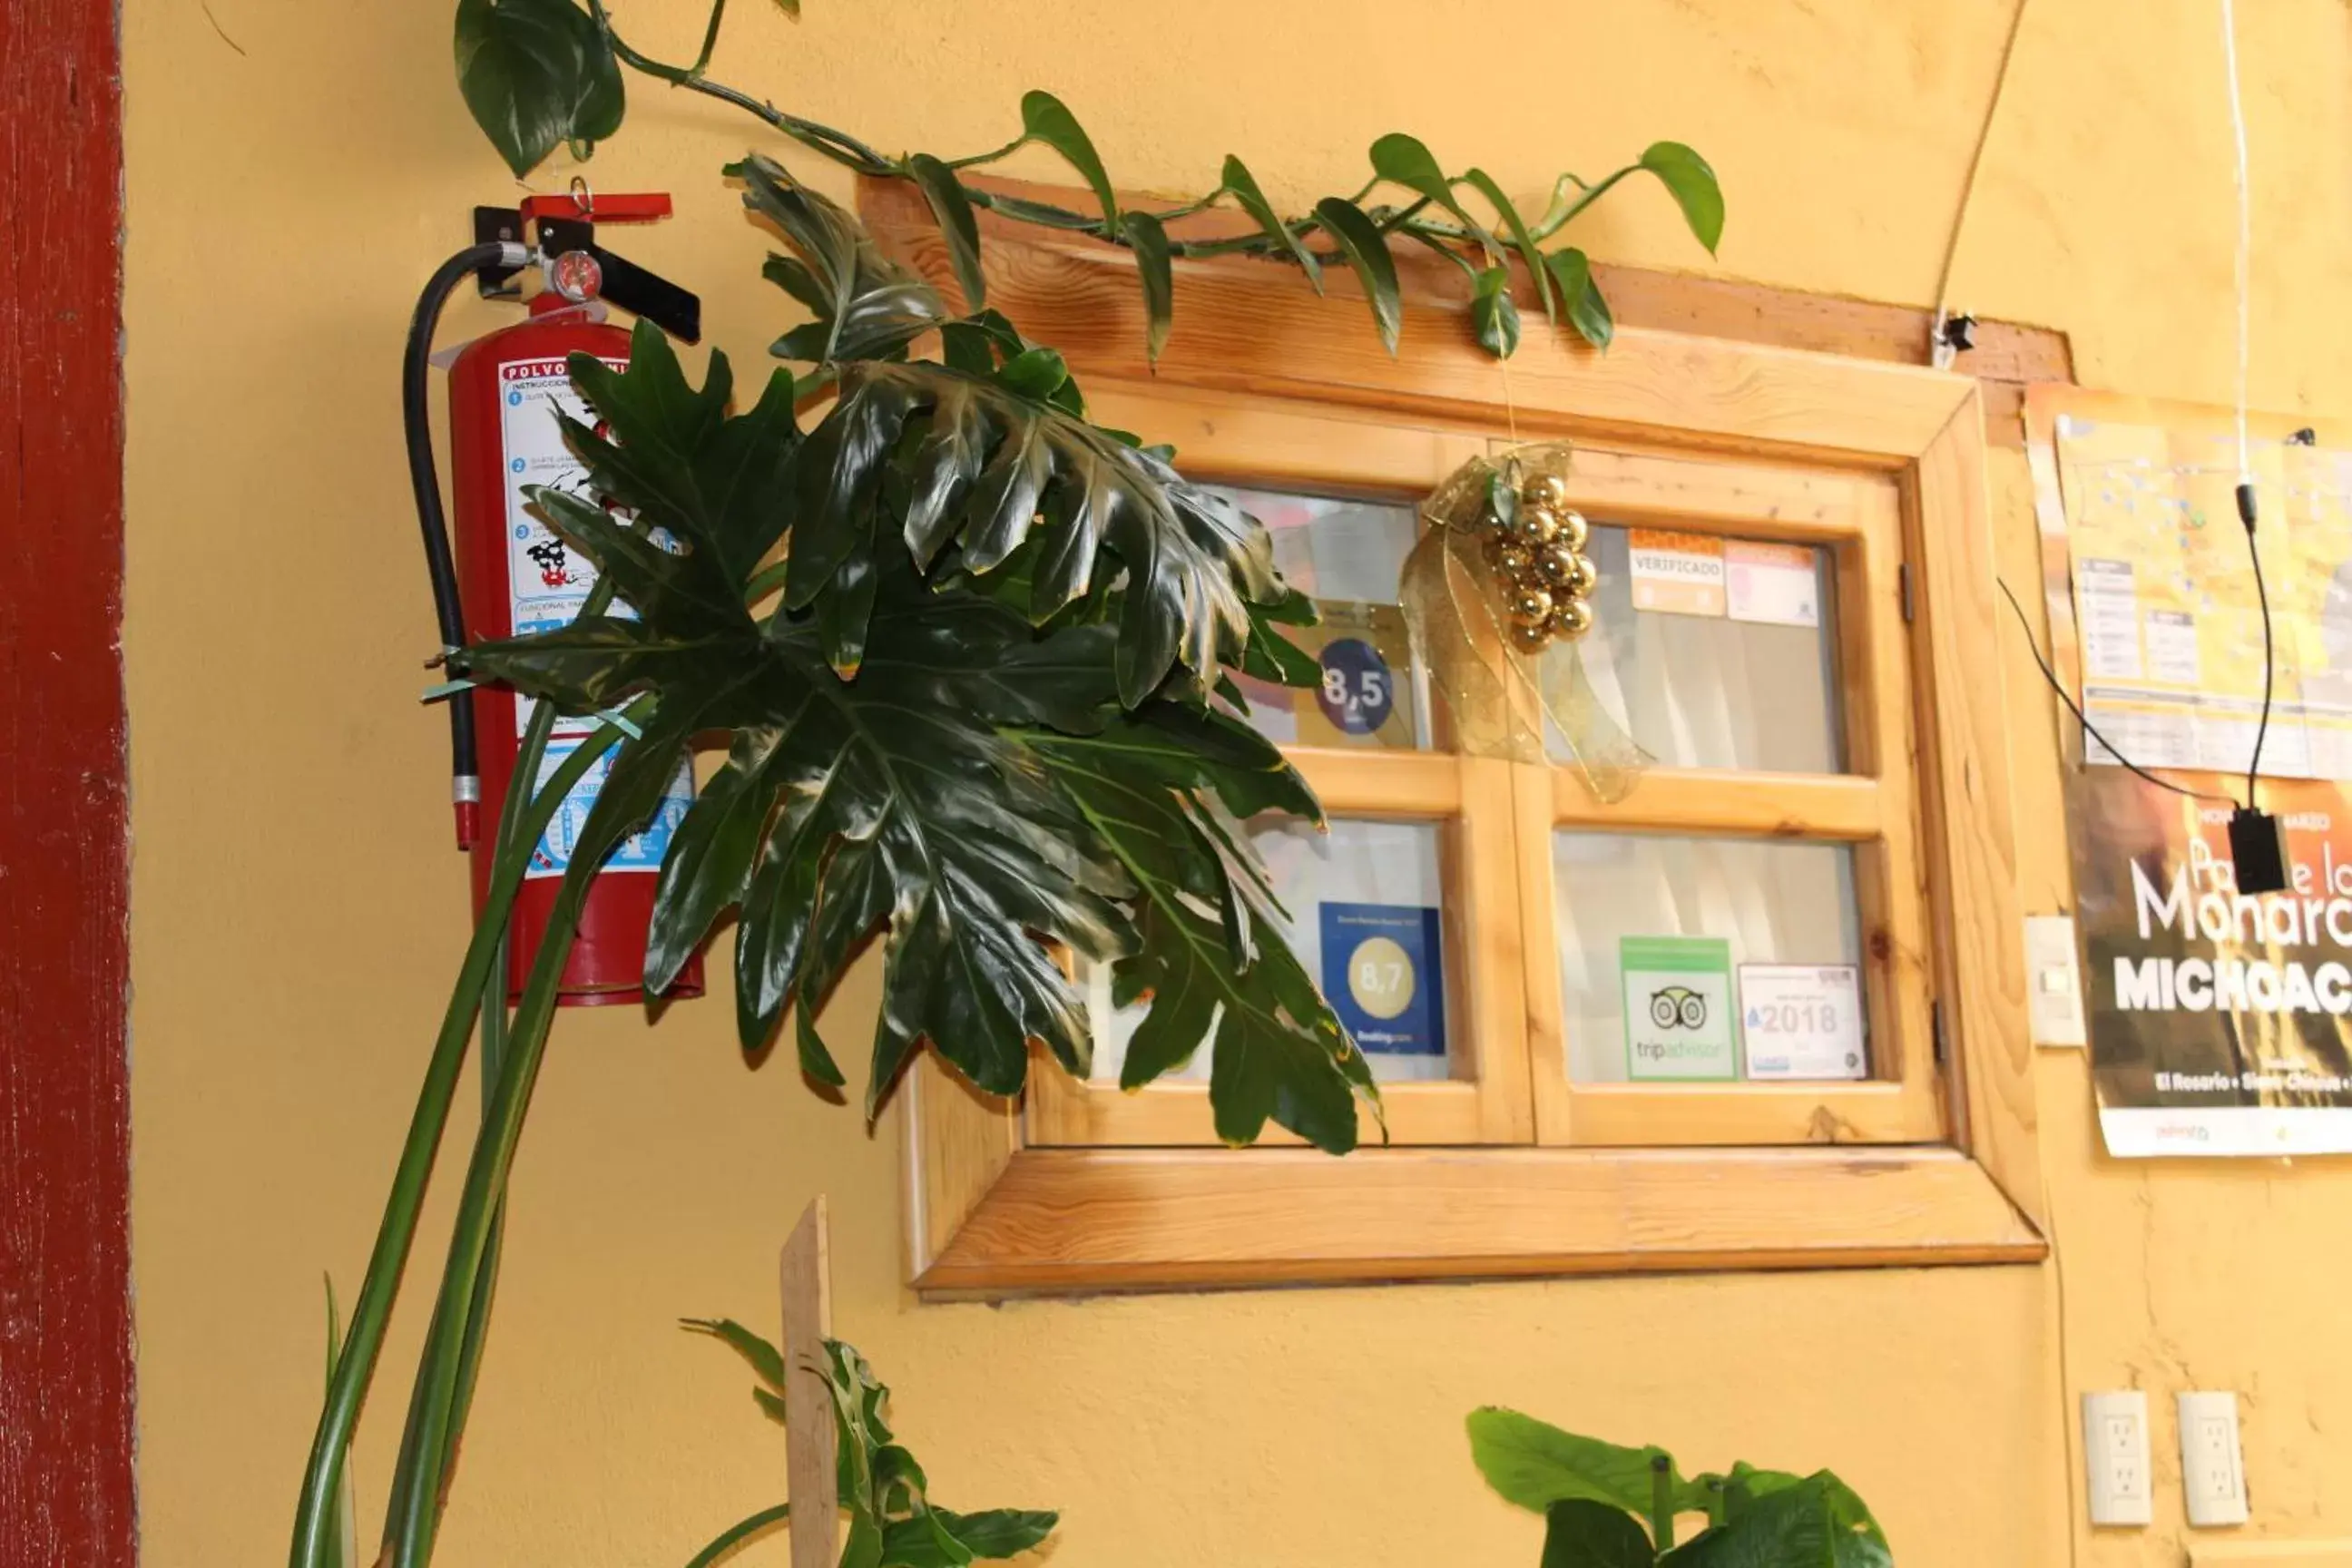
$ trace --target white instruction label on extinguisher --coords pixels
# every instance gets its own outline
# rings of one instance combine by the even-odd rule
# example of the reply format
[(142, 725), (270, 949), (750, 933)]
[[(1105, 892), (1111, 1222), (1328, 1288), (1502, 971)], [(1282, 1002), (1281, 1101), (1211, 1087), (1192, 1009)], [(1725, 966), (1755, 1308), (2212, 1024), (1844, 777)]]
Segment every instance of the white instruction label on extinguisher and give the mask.
[[(693, 801), (693, 781), (689, 759), (683, 758), (656, 808), (640, 830), (623, 840), (604, 861), (603, 871), (657, 873), (666, 857), (674, 834)], [(593, 764), (565, 797), (535, 847), (526, 875), (530, 878), (559, 878), (570, 866), (591, 807), (610, 773), (614, 752), (608, 751)], [(541, 787), (582, 743), (576, 737), (551, 741), (541, 761), (537, 784)]]
[[(594, 563), (544, 524), (530, 510), (530, 489), (543, 487), (585, 495), (586, 470), (566, 446), (558, 415), (596, 426), (597, 414), (574, 388), (564, 359), (508, 361), (499, 366), (511, 626), (516, 637), (552, 630), (576, 618), (597, 578)], [(604, 871), (657, 872), (677, 824), (693, 800), (691, 760), (683, 759), (658, 807), (643, 829), (624, 841), (604, 862)], [(570, 791), (532, 854), (529, 878), (558, 877), (568, 868), (580, 833), (611, 766), (609, 752)], [(600, 722), (593, 716), (559, 718), (536, 782), (542, 784)], [(535, 704), (520, 697), (515, 705), (518, 737), (527, 728)], [(627, 605), (615, 602), (610, 614), (629, 616)], [(625, 361), (606, 360), (614, 370), (625, 369)]]

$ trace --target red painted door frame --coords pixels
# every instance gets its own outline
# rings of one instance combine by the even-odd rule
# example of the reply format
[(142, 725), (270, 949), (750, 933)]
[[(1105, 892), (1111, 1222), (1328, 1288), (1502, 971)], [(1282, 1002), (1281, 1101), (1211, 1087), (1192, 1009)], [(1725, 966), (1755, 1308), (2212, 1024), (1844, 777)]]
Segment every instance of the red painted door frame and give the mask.
[(126, 721), (120, 656), (123, 552), (121, 68), (115, 5), (89, 0), (0, 0), (0, 1568), (131, 1568), (137, 1550), (132, 1468), (133, 1367), (130, 1299)]

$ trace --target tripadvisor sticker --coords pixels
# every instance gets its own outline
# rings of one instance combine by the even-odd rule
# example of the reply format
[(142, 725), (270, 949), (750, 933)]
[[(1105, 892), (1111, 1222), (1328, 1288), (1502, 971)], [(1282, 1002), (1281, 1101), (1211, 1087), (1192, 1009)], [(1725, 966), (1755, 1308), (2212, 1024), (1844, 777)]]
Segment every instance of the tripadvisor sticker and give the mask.
[(1701, 937), (1628, 937), (1620, 939), (1620, 956), (1629, 1079), (1635, 1080), (1729, 1080), (1738, 1078), (1736, 1031), (1738, 1014), (1733, 1002), (1729, 945), (1726, 939)]

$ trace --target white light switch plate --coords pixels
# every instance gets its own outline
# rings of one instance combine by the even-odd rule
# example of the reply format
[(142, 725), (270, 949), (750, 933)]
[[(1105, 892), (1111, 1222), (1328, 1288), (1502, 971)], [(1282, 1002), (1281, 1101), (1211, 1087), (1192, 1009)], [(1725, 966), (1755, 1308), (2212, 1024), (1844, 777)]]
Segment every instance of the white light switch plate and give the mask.
[(2152, 1523), (2152, 1486), (2147, 1403), (2144, 1391), (2085, 1393), (2082, 1401), (2090, 1523), (2102, 1526), (2146, 1526)]
[(2031, 1034), (2033, 1044), (2045, 1047), (2082, 1047), (2088, 1044), (2074, 920), (2066, 915), (2029, 916), (2024, 921)]
[(2200, 1528), (2245, 1524), (2250, 1517), (2242, 1465), (2236, 1394), (2226, 1391), (2184, 1391), (2177, 1394), (2184, 1494), (2189, 1523)]

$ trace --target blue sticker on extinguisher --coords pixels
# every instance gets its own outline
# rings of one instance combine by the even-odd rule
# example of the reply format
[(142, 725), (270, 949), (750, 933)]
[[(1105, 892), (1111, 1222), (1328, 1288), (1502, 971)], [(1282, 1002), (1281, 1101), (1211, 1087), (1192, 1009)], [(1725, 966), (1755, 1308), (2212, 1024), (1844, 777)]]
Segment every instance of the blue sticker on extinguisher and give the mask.
[[(527, 878), (560, 878), (570, 865), (591, 810), (610, 772), (614, 752), (609, 750), (596, 760), (566, 795), (532, 853)], [(681, 758), (677, 771), (649, 819), (637, 832), (624, 839), (604, 861), (604, 872), (657, 872), (676, 831), (694, 799), (690, 759)], [(542, 788), (581, 742), (560, 739), (550, 743), (539, 771), (538, 784)]]

